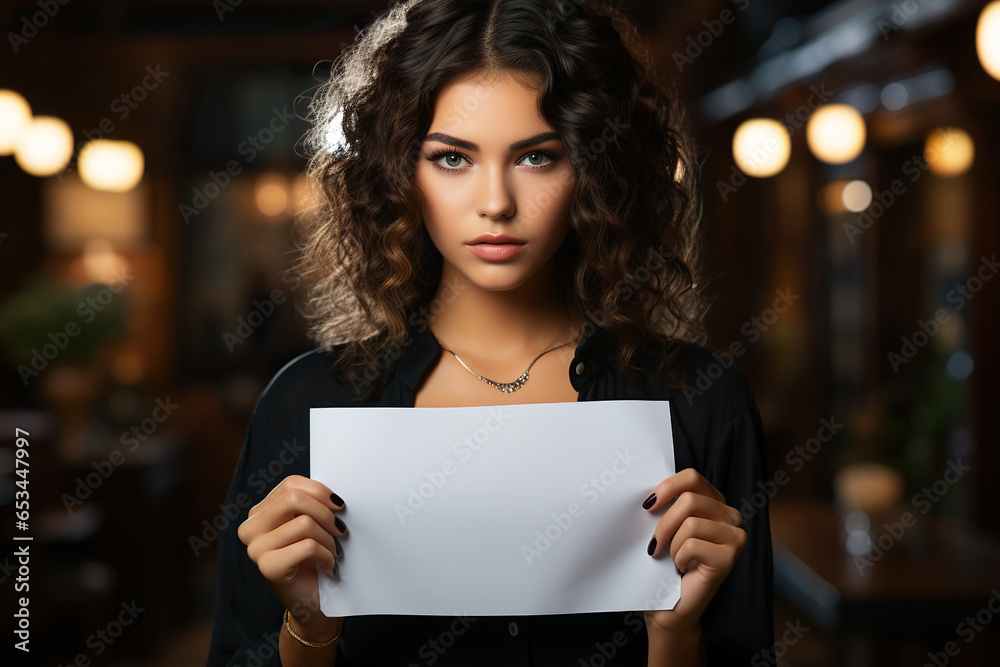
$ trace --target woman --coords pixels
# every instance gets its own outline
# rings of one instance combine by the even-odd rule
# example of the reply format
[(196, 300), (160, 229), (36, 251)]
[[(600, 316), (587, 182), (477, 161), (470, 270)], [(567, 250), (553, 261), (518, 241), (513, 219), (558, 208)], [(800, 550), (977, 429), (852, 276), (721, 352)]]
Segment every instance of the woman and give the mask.
[[(324, 191), (306, 223), (297, 277), (307, 285), (310, 332), (320, 347), (293, 360), (277, 373), (258, 400), (226, 501), (241, 513), (220, 536), (218, 598), (209, 664), (358, 665), (696, 665), (765, 664), (772, 644), (771, 551), (766, 506), (745, 521), (735, 508), (765, 476), (761, 421), (744, 376), (700, 345), (704, 306), (696, 287), (697, 221), (694, 150), (682, 127), (677, 100), (634, 44), (636, 30), (616, 12), (585, 0), (557, 3), (545, 0), (416, 0), (397, 5), (349, 49), (315, 99), (308, 174)], [(309, 408), (351, 405), (421, 407), (630, 399), (669, 400), (677, 474), (650, 482), (650, 495), (638, 510), (661, 515), (646, 551), (655, 559), (669, 555), (683, 574), (680, 600), (672, 610), (510, 617), (360, 616), (330, 619), (318, 611), (318, 568), (335, 577), (349, 540), (338, 491), (308, 478)]]

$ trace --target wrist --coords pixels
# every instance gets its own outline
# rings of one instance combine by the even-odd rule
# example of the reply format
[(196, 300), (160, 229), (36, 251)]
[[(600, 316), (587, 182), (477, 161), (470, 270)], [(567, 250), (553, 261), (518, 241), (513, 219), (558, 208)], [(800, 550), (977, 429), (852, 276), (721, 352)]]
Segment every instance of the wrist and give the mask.
[(679, 628), (664, 629), (651, 624), (647, 624), (648, 647), (648, 665), (651, 667), (663, 665), (705, 665), (705, 649), (701, 624), (697, 621), (695, 624)]
[(653, 623), (647, 623), (647, 633), (652, 641), (656, 641), (664, 643), (673, 643), (677, 644), (686, 643), (698, 644), (702, 636), (702, 629), (700, 621), (696, 621), (692, 624), (688, 624), (681, 626), (674, 626), (670, 628), (663, 628)]
[[(343, 617), (329, 617), (322, 614), (311, 614), (307, 623), (300, 622), (291, 611), (287, 611), (287, 622), (293, 632), (304, 640), (314, 643), (324, 643), (335, 637), (339, 637), (342, 631)], [(336, 641), (332, 645), (336, 645)]]

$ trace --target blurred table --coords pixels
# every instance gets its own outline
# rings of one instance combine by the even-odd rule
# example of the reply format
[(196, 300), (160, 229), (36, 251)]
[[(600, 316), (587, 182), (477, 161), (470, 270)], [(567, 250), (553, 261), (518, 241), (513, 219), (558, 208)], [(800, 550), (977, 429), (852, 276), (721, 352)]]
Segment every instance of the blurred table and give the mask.
[[(784, 501), (773, 500), (769, 509), (774, 547), (775, 590), (803, 611), (810, 621), (833, 634), (839, 646), (859, 640), (923, 642), (931, 651), (956, 638), (956, 625), (986, 606), (1000, 584), (1000, 541), (942, 516), (917, 516), (917, 523), (909, 528), (884, 551), (870, 553), (866, 560), (858, 560), (846, 551), (842, 518), (831, 502), (806, 500)], [(873, 527), (872, 538), (877, 540), (887, 529), (883, 526)], [(974, 652), (987, 650), (992, 641), (984, 641)]]

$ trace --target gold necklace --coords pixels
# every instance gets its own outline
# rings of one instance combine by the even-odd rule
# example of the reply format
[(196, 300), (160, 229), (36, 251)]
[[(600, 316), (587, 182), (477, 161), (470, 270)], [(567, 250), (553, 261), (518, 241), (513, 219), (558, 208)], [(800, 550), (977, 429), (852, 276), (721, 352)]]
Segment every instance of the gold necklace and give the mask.
[(494, 387), (503, 392), (513, 392), (520, 388), (528, 381), (530, 369), (541, 356), (553, 350), (569, 345), (574, 341), (569, 341), (561, 345), (549, 349), (541, 353), (534, 359), (526, 370), (516, 379), (512, 382), (502, 383), (489, 379), (478, 374), (471, 370), (458, 356), (455, 352), (441, 346), (442, 349), (453, 354), (462, 366), (471, 373), (489, 385)]

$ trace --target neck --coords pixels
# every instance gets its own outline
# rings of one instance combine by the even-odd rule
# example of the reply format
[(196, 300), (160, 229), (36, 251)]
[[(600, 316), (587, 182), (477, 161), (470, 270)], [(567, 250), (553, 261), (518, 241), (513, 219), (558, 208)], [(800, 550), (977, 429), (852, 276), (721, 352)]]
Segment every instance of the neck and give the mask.
[(582, 320), (573, 318), (566, 310), (558, 293), (550, 262), (523, 284), (511, 290), (487, 290), (473, 284), (445, 262), (441, 279), (432, 302), (442, 304), (437, 315), (429, 315), (429, 325), (443, 347), (460, 355), (472, 358), (489, 358), (495, 361), (532, 359), (544, 350), (571, 341), (577, 341), (582, 328)]

